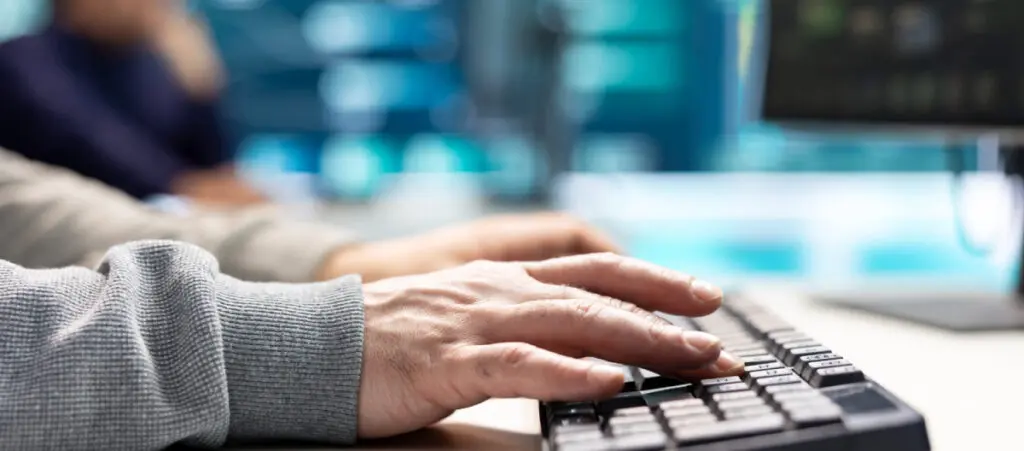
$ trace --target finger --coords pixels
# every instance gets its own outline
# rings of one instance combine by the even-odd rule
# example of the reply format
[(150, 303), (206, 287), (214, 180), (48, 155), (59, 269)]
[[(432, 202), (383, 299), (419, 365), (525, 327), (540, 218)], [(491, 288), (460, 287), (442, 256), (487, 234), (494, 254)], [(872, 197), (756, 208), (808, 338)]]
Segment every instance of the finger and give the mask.
[(571, 253), (576, 254), (611, 253), (621, 254), (622, 250), (609, 236), (598, 230), (587, 226), (582, 226), (577, 229), (571, 248)]
[(609, 305), (585, 300), (565, 300), (531, 301), (521, 304), (504, 306), (497, 311), (497, 317), (485, 334), (488, 340), (525, 342), (572, 355), (596, 357), (603, 360), (638, 366), (664, 368), (676, 371), (698, 369), (714, 362), (721, 352), (720, 342), (717, 338), (702, 332), (688, 331), (655, 319), (649, 319)]
[(472, 405), (486, 398), (530, 398), (548, 401), (576, 401), (607, 398), (616, 395), (624, 382), (624, 376), (620, 370), (590, 362), (564, 356), (524, 343), (502, 343), (489, 345), (466, 347), (458, 358), (459, 381), (463, 381), (479, 395), (477, 399), (468, 400)]
[(704, 379), (744, 375), (744, 365), (742, 361), (728, 353), (723, 351), (715, 362), (699, 369), (691, 370), (675, 371), (671, 369), (654, 370), (660, 374), (670, 375), (681, 380), (691, 382), (698, 381)]
[(544, 283), (572, 286), (626, 301), (647, 309), (689, 316), (700, 316), (712, 313), (721, 305), (722, 293), (720, 289), (690, 276), (639, 260), (608, 253), (559, 258), (540, 262), (522, 263), (527, 272), (534, 278)]
[(668, 321), (660, 317), (649, 311), (629, 302), (603, 295), (592, 293), (585, 290), (563, 285), (545, 285), (552, 289), (542, 291), (545, 295), (534, 300), (587, 300), (593, 302), (597, 302), (632, 313), (641, 317), (646, 320), (666, 324), (670, 324)]

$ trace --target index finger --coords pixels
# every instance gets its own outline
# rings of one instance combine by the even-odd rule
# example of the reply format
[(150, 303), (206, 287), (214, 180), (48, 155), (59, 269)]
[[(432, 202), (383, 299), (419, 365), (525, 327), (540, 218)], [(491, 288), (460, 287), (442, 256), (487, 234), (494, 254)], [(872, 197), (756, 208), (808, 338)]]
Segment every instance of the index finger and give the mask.
[(523, 263), (523, 267), (531, 277), (543, 283), (572, 286), (632, 303), (649, 310), (689, 316), (702, 316), (714, 312), (722, 303), (722, 291), (713, 285), (678, 272), (636, 259), (608, 253), (559, 258), (540, 262)]

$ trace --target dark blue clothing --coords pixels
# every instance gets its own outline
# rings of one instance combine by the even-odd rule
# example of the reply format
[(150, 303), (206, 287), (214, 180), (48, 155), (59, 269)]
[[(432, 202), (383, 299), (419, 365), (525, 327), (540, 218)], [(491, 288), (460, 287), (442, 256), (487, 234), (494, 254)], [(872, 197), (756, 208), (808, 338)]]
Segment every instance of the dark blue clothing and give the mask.
[(34, 160), (68, 168), (111, 185), (139, 198), (168, 192), (172, 180), (184, 171), (197, 168), (210, 168), (224, 164), (232, 159), (236, 146), (226, 136), (216, 102), (194, 101), (179, 84), (161, 58), (146, 48), (107, 49), (52, 26), (41, 33), (0, 44), (0, 145)]

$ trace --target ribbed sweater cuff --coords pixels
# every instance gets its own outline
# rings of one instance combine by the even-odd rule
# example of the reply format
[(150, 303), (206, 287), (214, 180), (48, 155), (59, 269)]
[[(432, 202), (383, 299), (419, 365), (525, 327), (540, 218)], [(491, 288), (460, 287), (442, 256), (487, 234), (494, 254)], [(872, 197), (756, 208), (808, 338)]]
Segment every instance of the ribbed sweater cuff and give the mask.
[(358, 277), (351, 276), (328, 282), (304, 285), (268, 284), (250, 284), (224, 276), (218, 295), (223, 330), (225, 363), (230, 401), (230, 422), (229, 441), (250, 441), (264, 439), (313, 441), (324, 443), (348, 444), (355, 441), (357, 429), (357, 401), (363, 357), (364, 317), (361, 283)]

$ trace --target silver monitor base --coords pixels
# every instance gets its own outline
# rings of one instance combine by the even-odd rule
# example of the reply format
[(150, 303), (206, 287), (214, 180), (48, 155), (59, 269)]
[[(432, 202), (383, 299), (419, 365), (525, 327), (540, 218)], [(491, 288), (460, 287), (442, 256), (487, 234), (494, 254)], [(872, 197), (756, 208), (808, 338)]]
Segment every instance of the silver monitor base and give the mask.
[(932, 297), (923, 294), (912, 297), (856, 296), (841, 296), (833, 295), (817, 297), (820, 301), (826, 304), (904, 320), (958, 332), (1024, 331), (1024, 302), (1020, 299), (1004, 296), (977, 294), (964, 294), (955, 296), (939, 295)]

